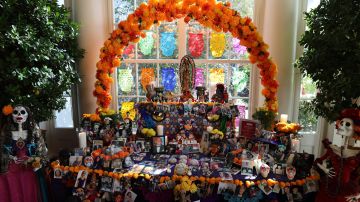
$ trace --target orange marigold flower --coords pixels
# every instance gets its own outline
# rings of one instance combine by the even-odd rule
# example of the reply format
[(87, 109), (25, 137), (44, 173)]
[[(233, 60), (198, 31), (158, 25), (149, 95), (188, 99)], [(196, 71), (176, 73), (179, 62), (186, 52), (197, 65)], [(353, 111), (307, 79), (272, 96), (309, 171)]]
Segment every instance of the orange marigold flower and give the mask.
[(13, 107), (11, 105), (7, 105), (2, 108), (2, 113), (6, 116), (7, 116), (13, 113)]

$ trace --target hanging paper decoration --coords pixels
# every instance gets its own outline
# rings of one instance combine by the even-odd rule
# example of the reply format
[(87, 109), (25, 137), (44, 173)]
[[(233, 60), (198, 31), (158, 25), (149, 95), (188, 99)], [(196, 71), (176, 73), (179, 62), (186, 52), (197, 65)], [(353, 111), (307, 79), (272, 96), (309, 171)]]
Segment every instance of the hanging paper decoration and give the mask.
[(121, 105), (121, 115), (123, 119), (130, 118), (132, 120), (134, 120), (136, 116), (135, 103), (133, 102), (123, 102)]
[(225, 82), (225, 76), (224, 69), (222, 68), (211, 68), (210, 71), (209, 77), (210, 83), (215, 84), (220, 83), (224, 84)]
[(132, 70), (130, 69), (118, 69), (118, 81), (121, 91), (128, 93), (131, 92), (131, 89), (134, 84), (132, 73)]
[(175, 33), (173, 32), (162, 32), (160, 35), (160, 48), (162, 52), (163, 55), (168, 57), (173, 55), (176, 48), (176, 44)]
[(248, 80), (248, 74), (240, 69), (236, 67), (233, 67), (232, 84), (234, 89), (236, 93), (239, 92), (241, 92), (246, 88)]
[(212, 32), (210, 38), (210, 48), (212, 56), (216, 58), (221, 57), (222, 57), (223, 54), (226, 46), (226, 38), (225, 33), (218, 33)]
[(134, 44), (130, 44), (124, 49), (123, 53), (124, 55), (128, 55), (132, 53), (133, 53), (133, 51), (135, 47), (135, 45)]
[(188, 48), (191, 55), (192, 56), (196, 58), (201, 56), (204, 48), (204, 43), (203, 34), (201, 33), (189, 33), (188, 44), (189, 47)]
[(205, 84), (204, 73), (204, 69), (202, 68), (196, 68), (195, 71), (195, 87), (202, 86), (206, 85)]
[(234, 52), (239, 54), (241, 55), (245, 55), (247, 51), (246, 47), (241, 45), (240, 44), (240, 40), (236, 38), (233, 38), (232, 40), (233, 48)]
[(162, 79), (162, 86), (164, 86), (165, 91), (174, 91), (174, 90), (176, 86), (176, 76), (174, 68), (163, 68), (161, 69)]
[(155, 41), (152, 35), (153, 35), (153, 32), (146, 32), (146, 37), (141, 39), (139, 43), (140, 50), (142, 54), (146, 55), (150, 55), (152, 52), (154, 44), (154, 40)]
[(194, 87), (195, 83), (195, 64), (193, 58), (189, 55), (185, 55), (181, 60), (180, 62), (179, 73), (181, 89), (182, 92), (186, 91), (190, 91)]
[(140, 78), (140, 82), (144, 91), (148, 91), (146, 89), (146, 86), (154, 82), (155, 82), (155, 75), (154, 68), (142, 68), (141, 71)]

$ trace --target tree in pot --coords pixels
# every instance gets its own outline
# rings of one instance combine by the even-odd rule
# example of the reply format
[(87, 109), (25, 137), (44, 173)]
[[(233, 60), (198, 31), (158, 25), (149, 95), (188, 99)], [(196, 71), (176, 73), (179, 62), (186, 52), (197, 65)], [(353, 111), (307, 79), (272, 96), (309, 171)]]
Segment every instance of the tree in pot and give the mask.
[(303, 74), (311, 78), (316, 84), (318, 92), (315, 98), (310, 106), (317, 116), (321, 116), (330, 121), (336, 120), (342, 110), (346, 108), (357, 107), (356, 101), (360, 96), (360, 0), (349, 1), (333, 0), (321, 0), (318, 7), (305, 14), (308, 28), (300, 41), (300, 45), (303, 45), (305, 49), (303, 56), (299, 58), (295, 66), (300, 69)]
[(83, 56), (84, 51), (78, 47), (77, 39), (78, 35), (78, 25), (70, 20), (70, 12), (63, 6), (59, 7), (56, 1), (42, 0), (5, 0), (0, 3), (0, 90), (1, 94), (0, 103), (1, 107), (11, 103), (20, 103), (28, 107), (32, 110), (36, 122), (45, 121), (53, 117), (53, 111), (63, 109), (67, 100), (63, 96), (72, 86), (80, 81), (80, 77), (75, 69), (75, 62)]

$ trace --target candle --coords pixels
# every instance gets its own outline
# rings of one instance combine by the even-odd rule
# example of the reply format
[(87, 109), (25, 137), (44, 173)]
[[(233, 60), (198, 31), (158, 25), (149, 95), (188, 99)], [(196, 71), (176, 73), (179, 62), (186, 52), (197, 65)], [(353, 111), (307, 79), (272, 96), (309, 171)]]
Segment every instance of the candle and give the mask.
[(300, 143), (299, 139), (295, 138), (294, 137), (291, 141), (291, 150), (294, 152), (300, 152)]
[(280, 118), (280, 122), (285, 122), (286, 124), (288, 117), (288, 115), (286, 114), (281, 114)]
[(162, 125), (157, 125), (157, 129), (156, 127), (157, 131), (157, 136), (163, 136), (164, 128), (164, 126)]
[(80, 132), (79, 135), (79, 147), (82, 148), (86, 148), (87, 147), (86, 138), (86, 132)]

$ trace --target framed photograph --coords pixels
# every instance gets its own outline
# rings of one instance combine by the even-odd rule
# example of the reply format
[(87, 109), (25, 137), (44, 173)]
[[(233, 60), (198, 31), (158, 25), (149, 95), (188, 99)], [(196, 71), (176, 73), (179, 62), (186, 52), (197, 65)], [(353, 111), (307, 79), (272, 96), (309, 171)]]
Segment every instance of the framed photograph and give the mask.
[(70, 156), (69, 161), (69, 165), (72, 166), (78, 166), (82, 165), (82, 160), (83, 156)]
[(124, 201), (129, 202), (134, 202), (137, 196), (137, 194), (136, 194), (129, 189), (128, 189), (125, 194), (124, 199)]
[(91, 149), (95, 150), (99, 149), (103, 147), (103, 140), (93, 140), (93, 148)]
[(113, 160), (112, 160), (111, 164), (111, 168), (114, 169), (118, 168), (116, 169), (122, 169), (122, 159), (115, 159)]
[(59, 168), (55, 168), (54, 171), (54, 178), (57, 179), (62, 179), (62, 174), (63, 176), (62, 170)]
[(103, 163), (103, 167), (106, 168), (110, 168), (110, 166), (111, 160), (104, 160)]
[(231, 183), (226, 183), (220, 182), (218, 186), (218, 189), (217, 194), (222, 194), (227, 193), (234, 194), (236, 189), (236, 185)]
[(105, 176), (101, 178), (101, 188), (100, 190), (108, 192), (111, 192), (112, 190), (113, 182), (113, 178), (106, 176)]
[(219, 172), (219, 174), (222, 180), (233, 180), (232, 174), (229, 172)]
[(113, 181), (113, 192), (119, 192), (123, 191), (123, 187), (120, 181), (121, 180), (115, 179)]
[(258, 144), (258, 154), (262, 156), (263, 156), (267, 153), (269, 152), (269, 145), (267, 144)]
[(77, 187), (85, 188), (87, 178), (88, 174), (89, 173), (85, 170), (80, 170), (77, 176), (76, 183), (75, 181), (75, 186), (73, 187), (79, 188)]
[(163, 137), (152, 137), (152, 152), (155, 153), (165, 153), (166, 140), (166, 136), (161, 136)]
[(121, 149), (122, 145), (121, 147), (122, 142), (119, 140), (112, 140), (111, 143), (110, 147), (111, 153), (112, 155), (116, 153), (121, 151), (122, 147)]
[(144, 152), (145, 148), (145, 141), (143, 140), (138, 140), (135, 142), (136, 146), (135, 152)]
[(150, 152), (151, 148), (151, 142), (145, 142), (145, 145), (144, 152)]
[(82, 148), (75, 148), (74, 151), (74, 156), (84, 156), (85, 154), (84, 149)]
[(127, 138), (118, 138), (119, 143), (120, 141), (119, 146), (121, 146), (122, 147), (126, 145), (127, 141)]
[(242, 160), (241, 175), (247, 175), (252, 176), (253, 174), (253, 168), (250, 161), (248, 160)]

